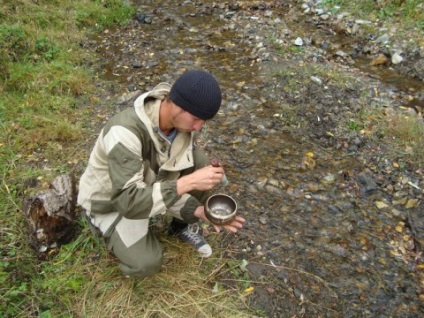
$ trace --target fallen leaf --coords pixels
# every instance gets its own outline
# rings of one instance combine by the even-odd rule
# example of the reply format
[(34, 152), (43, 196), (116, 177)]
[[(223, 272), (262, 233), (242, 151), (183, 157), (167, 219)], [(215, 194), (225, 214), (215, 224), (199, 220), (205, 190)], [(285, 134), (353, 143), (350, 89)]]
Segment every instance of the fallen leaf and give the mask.
[(246, 271), (246, 266), (248, 265), (248, 261), (244, 259), (243, 259), (241, 263), (240, 268), (242, 271)]
[(393, 200), (392, 203), (394, 205), (405, 205), (407, 202), (407, 198), (405, 197), (406, 198), (402, 198), (398, 200)]
[(255, 287), (251, 286), (247, 288), (243, 291), (246, 293), (250, 293), (255, 289), (253, 288)]
[(380, 55), (372, 60), (370, 64), (373, 66), (386, 64), (387, 63), (389, 62), (388, 58), (383, 54), (380, 54)]
[(219, 291), (219, 284), (217, 283), (216, 282), (212, 290), (212, 293), (218, 293)]
[(410, 209), (418, 206), (419, 200), (417, 199), (409, 199), (406, 204), (405, 207), (406, 209)]
[(403, 226), (397, 225), (395, 228), (396, 231), (400, 233), (402, 233), (404, 229)]
[(376, 205), (378, 209), (383, 209), (388, 207), (389, 206), (385, 203), (381, 201), (376, 201)]
[(305, 156), (302, 160), (302, 166), (305, 168), (311, 169), (311, 170), (315, 168), (316, 163), (314, 159), (313, 159), (309, 156)]
[(421, 190), (418, 185), (415, 184), (410, 181), (409, 180), (408, 184), (418, 190)]

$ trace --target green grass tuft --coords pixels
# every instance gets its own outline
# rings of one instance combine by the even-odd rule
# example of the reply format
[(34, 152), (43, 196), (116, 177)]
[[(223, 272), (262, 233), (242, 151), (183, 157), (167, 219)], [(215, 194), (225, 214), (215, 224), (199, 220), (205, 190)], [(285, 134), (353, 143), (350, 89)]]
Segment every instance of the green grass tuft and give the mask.
[(337, 12), (347, 10), (358, 18), (370, 20), (379, 19), (384, 20), (387, 24), (400, 22), (403, 29), (411, 29), (417, 27), (424, 30), (423, 20), (424, 22), (424, 6), (422, 0), (394, 0), (390, 1), (382, 0), (354, 0), (350, 1), (346, 0), (322, 0), (321, 6), (329, 8), (330, 11)]

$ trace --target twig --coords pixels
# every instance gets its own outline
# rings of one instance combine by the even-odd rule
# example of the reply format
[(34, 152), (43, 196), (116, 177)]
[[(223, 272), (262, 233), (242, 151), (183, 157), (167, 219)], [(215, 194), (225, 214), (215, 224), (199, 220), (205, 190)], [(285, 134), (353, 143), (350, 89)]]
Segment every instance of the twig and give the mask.
[[(332, 291), (331, 288), (331, 284), (320, 277), (312, 273), (290, 267), (272, 264), (258, 263), (256, 263), (256, 264), (274, 268), (279, 269), (283, 269), (300, 273), (301, 274), (315, 278), (316, 280), (320, 282), (330, 290)], [(336, 296), (337, 298), (337, 295), (334, 291), (334, 293)]]

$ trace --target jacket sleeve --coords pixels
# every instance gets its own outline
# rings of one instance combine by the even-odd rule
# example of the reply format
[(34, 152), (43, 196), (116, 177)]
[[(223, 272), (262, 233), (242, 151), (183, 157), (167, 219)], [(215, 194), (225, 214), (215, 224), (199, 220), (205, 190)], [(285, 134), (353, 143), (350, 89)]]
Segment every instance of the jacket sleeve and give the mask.
[(112, 185), (111, 201), (116, 210), (123, 216), (129, 219), (145, 219), (159, 214), (163, 214), (167, 211), (168, 207), (173, 206), (180, 198), (176, 190), (176, 181), (168, 181), (156, 182), (150, 185), (145, 183), (145, 176), (150, 173), (155, 173), (149, 170), (149, 165), (145, 165), (141, 156), (141, 143), (137, 137), (128, 130), (123, 127), (112, 127), (104, 138), (104, 142), (106, 150), (109, 167), (109, 174)]

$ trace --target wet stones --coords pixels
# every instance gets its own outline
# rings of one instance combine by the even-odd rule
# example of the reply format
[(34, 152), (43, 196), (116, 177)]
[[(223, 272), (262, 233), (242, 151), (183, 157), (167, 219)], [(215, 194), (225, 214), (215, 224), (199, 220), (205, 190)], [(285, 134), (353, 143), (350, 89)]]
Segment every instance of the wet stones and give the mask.
[(377, 190), (378, 186), (374, 180), (372, 174), (369, 172), (365, 171), (357, 175), (356, 179), (357, 179), (359, 185), (362, 192), (367, 195), (371, 194)]
[(141, 23), (144, 24), (151, 24), (152, 22), (152, 17), (143, 12), (144, 13), (140, 13), (136, 15), (136, 20)]
[[(310, 43), (302, 34), (303, 45), (298, 47), (293, 43), (300, 34), (285, 23), (302, 20), (295, 13), (280, 12), (274, 8), (253, 9), (244, 2), (237, 8), (221, 3), (214, 5), (211, 17), (195, 2), (184, 3), (184, 21), (179, 21), (175, 5), (169, 1), (168, 8), (155, 5), (160, 20), (167, 27), (154, 32), (155, 22), (151, 26), (135, 21), (134, 32), (128, 32), (129, 46), (138, 50), (117, 50), (117, 64), (129, 66), (126, 70), (134, 72), (121, 77), (139, 87), (145, 87), (163, 80), (169, 81), (189, 67), (207, 67), (222, 80), (224, 101), (218, 115), (202, 134), (202, 142), (210, 153), (218, 153), (228, 164), (229, 189), (240, 198), (242, 215), (247, 218), (246, 228), (238, 234), (232, 251), (266, 264), (268, 269), (281, 265), (288, 269), (287, 280), (296, 292), (297, 300), (308, 287), (307, 298), (319, 306), (301, 305), (309, 311), (304, 316), (360, 316), (376, 302), (386, 300), (388, 308), (376, 309), (368, 315), (383, 315), (394, 310), (393, 303), (409, 306), (417, 299), (403, 299), (400, 290), (413, 284), (411, 274), (403, 268), (404, 260), (397, 258), (413, 255), (409, 227), (414, 229), (414, 238), (424, 231), (422, 208), (424, 185), (422, 179), (407, 175), (407, 171), (396, 166), (382, 154), (384, 145), (371, 146), (355, 119), (363, 104), (367, 107), (392, 105), (395, 92), (389, 93), (378, 82), (351, 67), (349, 49), (324, 38), (319, 44), (316, 36), (312, 34)], [(285, 292), (284, 280), (277, 278), (272, 285), (274, 292), (263, 299), (279, 299), (280, 307), (265, 307), (273, 317), (291, 316), (298, 306), (284, 312), (283, 306), (295, 306)], [(358, 55), (378, 56), (380, 43), (374, 41), (379, 35), (378, 31), (366, 44), (356, 43), (352, 46)], [(339, 16), (340, 30), (349, 26), (354, 33), (360, 33), (364, 25), (347, 15)], [(324, 20), (325, 9), (312, 22), (312, 32), (332, 23), (333, 16)], [(334, 303), (334, 312), (322, 310), (328, 303), (327, 294), (336, 291), (340, 299), (330, 298)], [(160, 63), (154, 67), (133, 68), (131, 61), (154, 61)], [(301, 73), (301, 66), (316, 62), (318, 72)], [(380, 290), (397, 290), (396, 295), (383, 295), (379, 301), (373, 296)], [(384, 283), (384, 272), (392, 273), (400, 282)], [(308, 1), (311, 12), (317, 9), (320, 1)], [(317, 153), (313, 160), (303, 159), (308, 150)], [(107, 43), (108, 49), (121, 37), (111, 38)], [(260, 273), (272, 282), (271, 270)], [(213, 19), (213, 31), (203, 25)], [(316, 275), (325, 280), (326, 284), (317, 284)], [(392, 241), (390, 251), (396, 251), (396, 255), (390, 255), (387, 243)], [(357, 81), (345, 81), (345, 77), (357, 77)], [(305, 274), (305, 281), (300, 279), (306, 269), (313, 275)], [(380, 210), (375, 202), (384, 202)], [(376, 168), (365, 169), (367, 164)], [(387, 49), (388, 56), (394, 52)]]

